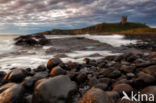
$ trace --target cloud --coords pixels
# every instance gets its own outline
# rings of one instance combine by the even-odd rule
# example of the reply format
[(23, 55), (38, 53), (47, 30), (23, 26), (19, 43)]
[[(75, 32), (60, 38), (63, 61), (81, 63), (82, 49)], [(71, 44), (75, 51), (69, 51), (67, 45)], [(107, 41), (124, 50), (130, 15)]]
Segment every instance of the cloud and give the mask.
[[(0, 0), (0, 25), (3, 25), (0, 31), (1, 32), (7, 31), (11, 32), (16, 31), (17, 33), (20, 32), (30, 33), (35, 32), (47, 30), (55, 28), (70, 29), (76, 28), (80, 28), (94, 24), (100, 23), (103, 22), (119, 22), (121, 17), (121, 16), (126, 15), (128, 16), (128, 20), (131, 21), (135, 21), (144, 23), (144, 22), (150, 25), (156, 25), (156, 21), (154, 18), (156, 15), (156, 1), (154, 0)], [(9, 29), (12, 28), (14, 29)]]

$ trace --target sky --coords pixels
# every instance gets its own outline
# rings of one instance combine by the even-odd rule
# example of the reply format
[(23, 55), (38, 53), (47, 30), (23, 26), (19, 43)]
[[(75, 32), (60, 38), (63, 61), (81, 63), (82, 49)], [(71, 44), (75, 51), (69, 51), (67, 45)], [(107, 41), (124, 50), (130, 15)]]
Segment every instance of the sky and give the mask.
[(120, 22), (121, 18), (121, 16), (128, 16), (128, 21), (133, 22), (139, 22), (148, 24), (150, 26), (156, 26), (156, 0), (0, 0), (0, 34), (27, 34), (45, 31), (55, 29), (70, 29), (81, 28), (100, 23), (105, 22)]

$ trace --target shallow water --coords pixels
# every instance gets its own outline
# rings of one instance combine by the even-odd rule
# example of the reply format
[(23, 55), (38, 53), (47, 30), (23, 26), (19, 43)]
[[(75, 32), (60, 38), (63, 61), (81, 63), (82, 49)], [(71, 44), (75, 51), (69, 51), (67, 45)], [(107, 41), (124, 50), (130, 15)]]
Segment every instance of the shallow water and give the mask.
[[(38, 50), (31, 48), (31, 50), (29, 49), (24, 49), (24, 50), (19, 47), (14, 45), (14, 43), (13, 39), (18, 36), (0, 36), (0, 69), (6, 71), (7, 71), (11, 68), (16, 67), (26, 68), (31, 67), (32, 69), (42, 64), (46, 64), (47, 60), (54, 57), (57, 54), (51, 54), (49, 55), (45, 53), (46, 50), (52, 47), (53, 46), (44, 46)], [(86, 34), (88, 35), (60, 35), (56, 36), (56, 35), (45, 36), (49, 39), (58, 39), (58, 40), (62, 38), (82, 37), (83, 37), (99, 41), (100, 42), (109, 44), (115, 47), (118, 47), (122, 45), (126, 45), (130, 43), (134, 43), (137, 41), (133, 40), (134, 41), (126, 40), (125, 41), (124, 36), (118, 35), (106, 35), (102, 36), (94, 35), (90, 35)], [(97, 59), (102, 58), (102, 57), (110, 55), (118, 55), (121, 53), (112, 53), (112, 52), (107, 50), (103, 51), (101, 51), (97, 50), (90, 46), (90, 47), (87, 48), (93, 48), (90, 51), (86, 50), (73, 51), (69, 53), (63, 53), (67, 56), (60, 58), (65, 62), (71, 61), (75, 62), (79, 62), (82, 63), (83, 58), (88, 57), (86, 58)], [(18, 55), (12, 54), (12, 52), (18, 51), (17, 50), (23, 53)]]
[(14, 40), (12, 40), (18, 36), (16, 35), (0, 35), (0, 55), (3, 54), (4, 54), (16, 51), (18, 48), (17, 46), (13, 45), (14, 44)]

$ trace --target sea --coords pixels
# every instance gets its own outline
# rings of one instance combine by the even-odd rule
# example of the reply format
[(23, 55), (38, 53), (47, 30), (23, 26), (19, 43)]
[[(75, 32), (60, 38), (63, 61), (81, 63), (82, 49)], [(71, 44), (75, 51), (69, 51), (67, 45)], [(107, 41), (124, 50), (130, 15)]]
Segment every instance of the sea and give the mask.
[[(37, 51), (36, 50), (32, 48), (30, 49), (26, 49), (22, 47), (14, 45), (14, 39), (21, 35), (2, 35), (1, 33), (0, 38), (0, 71), (8, 71), (12, 68), (16, 67), (21, 68), (35, 68), (40, 65), (46, 65), (47, 60), (54, 57), (54, 55), (52, 54), (46, 54), (45, 51), (46, 50), (53, 46), (44, 46)], [(138, 41), (134, 40), (130, 40), (124, 39), (124, 37), (125, 36), (116, 34), (112, 35), (95, 35), (86, 34), (82, 35), (47, 35), (46, 38), (51, 39), (58, 39), (58, 40), (62, 38), (82, 37), (84, 37), (90, 39), (95, 40), (102, 43), (106, 43), (115, 47), (119, 47), (125, 45), (127, 45), (131, 43), (135, 43)], [(67, 62), (70, 61), (82, 63), (83, 62), (83, 58), (86, 57), (93, 59), (98, 59), (102, 57), (89, 57), (89, 55), (95, 54), (97, 53), (103, 56), (114, 55), (119, 55), (122, 53), (112, 53), (112, 52), (107, 50), (101, 51), (97, 50), (91, 51), (84, 50), (80, 50), (78, 51), (73, 51), (70, 53), (64, 53), (68, 56), (67, 57), (61, 58), (63, 62)], [(89, 46), (88, 48), (90, 48)]]

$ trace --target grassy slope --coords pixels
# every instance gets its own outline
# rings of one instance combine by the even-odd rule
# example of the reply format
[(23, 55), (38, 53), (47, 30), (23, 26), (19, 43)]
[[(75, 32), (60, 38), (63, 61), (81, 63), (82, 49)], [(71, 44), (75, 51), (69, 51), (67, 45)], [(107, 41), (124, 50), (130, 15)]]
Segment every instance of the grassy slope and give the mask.
[(67, 30), (63, 30), (57, 29), (51, 31), (43, 32), (43, 34), (55, 35), (64, 34), (62, 35), (71, 34), (83, 34), (87, 33), (94, 34), (110, 34), (114, 33), (127, 34), (141, 34), (145, 33), (149, 34), (153, 33), (151, 34), (156, 34), (156, 29), (150, 28), (146, 25), (145, 24), (137, 23), (127, 22), (129, 23), (127, 23), (124, 25), (123, 25), (120, 23), (103, 23), (95, 25), (80, 29)]
[(119, 32), (122, 34), (156, 34), (156, 28), (136, 28), (138, 29), (134, 29), (123, 31)]
[(119, 23), (101, 23), (103, 24), (99, 24), (85, 28), (81, 29), (73, 30), (74, 33), (115, 33), (123, 31), (132, 29), (137, 28), (147, 28), (149, 27), (144, 24), (136, 23), (127, 23), (124, 25), (123, 25)]

